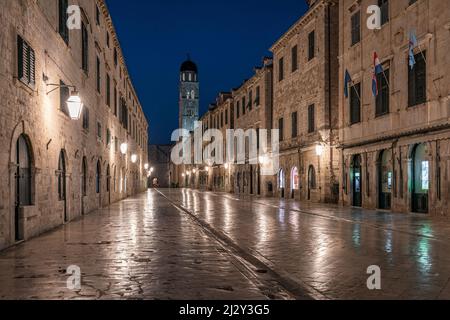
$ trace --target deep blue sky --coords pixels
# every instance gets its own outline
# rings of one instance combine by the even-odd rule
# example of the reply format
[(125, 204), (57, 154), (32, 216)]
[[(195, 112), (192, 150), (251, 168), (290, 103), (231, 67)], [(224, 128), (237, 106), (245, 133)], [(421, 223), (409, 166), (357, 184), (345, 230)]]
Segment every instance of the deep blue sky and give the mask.
[(106, 0), (125, 56), (128, 68), (138, 95), (150, 124), (150, 143), (162, 144), (169, 143), (172, 131), (178, 127), (178, 91), (179, 69), (188, 52), (199, 67), (200, 87), (200, 114), (204, 113), (220, 91), (228, 91), (240, 85), (244, 79), (251, 77), (253, 67), (260, 64), (262, 57), (270, 54), (267, 49), (305, 12), (307, 7), (304, 0), (230, 0), (226, 1), (212, 0), (149, 0)]

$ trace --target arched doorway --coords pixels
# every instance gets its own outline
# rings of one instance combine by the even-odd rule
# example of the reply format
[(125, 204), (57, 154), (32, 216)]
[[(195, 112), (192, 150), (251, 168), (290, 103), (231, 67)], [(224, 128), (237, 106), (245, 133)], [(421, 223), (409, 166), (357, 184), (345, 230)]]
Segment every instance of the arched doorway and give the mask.
[(412, 211), (416, 213), (428, 213), (429, 207), (429, 197), (430, 175), (430, 163), (427, 158), (426, 152), (427, 152), (425, 144), (419, 144), (414, 147), (412, 155), (413, 166), (412, 175)]
[(101, 209), (101, 186), (101, 165), (100, 160), (97, 161), (96, 170), (96, 192), (99, 196), (99, 206)]
[(111, 179), (110, 166), (108, 163), (106, 173), (106, 190), (108, 194), (108, 204), (112, 203), (111, 202)]
[(295, 194), (299, 189), (299, 179), (298, 168), (296, 167), (294, 167), (291, 172), (291, 196), (293, 200), (295, 198)]
[(313, 189), (314, 191), (317, 187), (316, 177), (316, 173), (315, 169), (313, 165), (310, 165), (308, 171), (308, 191), (307, 200), (310, 201), (311, 199), (311, 195)]
[(254, 193), (254, 184), (253, 186), (254, 178), (254, 173), (253, 166), (250, 166), (250, 194), (253, 195)]
[(24, 239), (24, 231), (22, 226), (21, 228), (20, 217), (20, 207), (30, 206), (32, 203), (31, 195), (32, 189), (31, 160), (31, 156), (30, 147), (27, 139), (24, 135), (20, 135), (17, 141), (16, 150), (16, 164), (17, 168), (16, 177), (16, 201), (14, 225), (15, 229), (15, 240), (20, 241)]
[(86, 157), (83, 157), (82, 164), (81, 183), (81, 195), (82, 193), (81, 200), (81, 211), (82, 215), (86, 214), (85, 209), (85, 198), (87, 195), (87, 188), (88, 182), (87, 184), (88, 178), (87, 160)]
[(281, 199), (285, 197), (285, 174), (283, 169), (282, 168), (279, 172), (278, 179), (278, 185)]
[(383, 150), (380, 155), (378, 165), (379, 190), (379, 208), (385, 210), (390, 210), (391, 208), (392, 197), (393, 179), (392, 150)]
[(67, 185), (66, 181), (67, 177), (67, 169), (66, 164), (65, 151), (63, 150), (62, 149), (59, 155), (58, 168), (58, 193), (59, 201), (63, 201), (64, 218), (64, 222), (68, 222), (69, 219), (67, 209)]
[(356, 155), (353, 157), (352, 166), (352, 192), (353, 196), (352, 205), (355, 207), (362, 207), (362, 160), (361, 155)]

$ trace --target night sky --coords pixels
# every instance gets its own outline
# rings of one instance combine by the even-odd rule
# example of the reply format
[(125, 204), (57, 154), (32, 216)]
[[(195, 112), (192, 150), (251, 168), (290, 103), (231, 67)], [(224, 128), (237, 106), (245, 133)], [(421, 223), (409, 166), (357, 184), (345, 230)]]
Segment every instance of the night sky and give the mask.
[(187, 1), (183, 0), (153, 0), (149, 1), (137, 0), (106, 0), (115, 26), (133, 83), (150, 124), (150, 144), (169, 144), (172, 131), (178, 127), (178, 91), (179, 69), (188, 52), (199, 67), (200, 87), (200, 114), (204, 113), (220, 91), (229, 91), (253, 75), (253, 67), (259, 65), (263, 56), (270, 54), (269, 47), (307, 10), (305, 0), (230, 0), (226, 1), (212, 0)]

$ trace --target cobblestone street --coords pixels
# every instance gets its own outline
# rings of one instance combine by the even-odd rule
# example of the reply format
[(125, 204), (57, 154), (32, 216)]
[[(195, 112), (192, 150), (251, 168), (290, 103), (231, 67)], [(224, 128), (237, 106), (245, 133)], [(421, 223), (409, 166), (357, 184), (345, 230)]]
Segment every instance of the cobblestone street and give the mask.
[[(185, 189), (173, 190), (154, 190), (85, 216), (60, 228), (0, 253), (0, 299), (269, 299), (303, 298), (328, 299), (407, 299), (450, 298), (450, 272), (449, 223), (418, 215), (404, 215), (320, 205), (301, 205), (296, 202), (274, 199), (240, 198), (233, 195), (189, 190)], [(382, 291), (369, 291), (366, 285), (367, 277), (366, 270), (371, 265), (379, 265), (382, 271)], [(72, 265), (80, 266), (82, 274), (82, 289), (76, 292), (68, 289), (66, 269)]]

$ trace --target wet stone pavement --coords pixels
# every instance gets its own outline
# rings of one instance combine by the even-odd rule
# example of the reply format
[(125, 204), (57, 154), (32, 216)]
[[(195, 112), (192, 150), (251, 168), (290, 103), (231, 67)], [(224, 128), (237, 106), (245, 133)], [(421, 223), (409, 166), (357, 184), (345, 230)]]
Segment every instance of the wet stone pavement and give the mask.
[[(257, 299), (278, 299), (311, 297), (317, 299), (450, 299), (450, 221), (419, 215), (406, 215), (273, 199), (264, 199), (184, 189), (154, 190), (87, 215), (60, 228), (0, 253), (0, 299)], [(369, 291), (367, 287), (367, 268), (372, 265), (380, 266), (382, 274), (382, 290)], [(82, 276), (81, 291), (68, 290), (66, 269), (72, 265), (80, 266)]]
[[(263, 199), (183, 189), (185, 190), (160, 190), (165, 196), (193, 214), (209, 228), (221, 231), (233, 243), (263, 261), (283, 279), (288, 278), (318, 294), (314, 298), (325, 299), (450, 299), (450, 221), (423, 215), (409, 215), (324, 205), (304, 204), (276, 199)], [(367, 289), (367, 268), (373, 265), (379, 266), (381, 270), (382, 289), (372, 291)]]
[[(267, 299), (268, 295), (261, 287), (261, 283), (246, 275), (246, 269), (213, 238), (206, 233), (185, 213), (175, 208), (163, 197), (154, 191), (149, 192), (113, 205), (109, 208), (95, 212), (48, 233), (0, 253), (0, 299), (259, 299)], [(82, 276), (82, 284), (80, 292), (67, 289), (68, 276), (65, 270), (72, 265), (80, 266)]]

